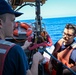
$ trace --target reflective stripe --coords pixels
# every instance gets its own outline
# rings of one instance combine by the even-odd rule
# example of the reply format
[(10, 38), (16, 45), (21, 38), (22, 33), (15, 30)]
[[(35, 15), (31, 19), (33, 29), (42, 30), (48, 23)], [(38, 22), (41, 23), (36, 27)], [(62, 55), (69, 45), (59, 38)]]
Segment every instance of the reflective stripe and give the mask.
[(4, 66), (5, 59), (11, 47), (12, 48), (15, 44), (8, 41), (2, 40), (0, 40), (0, 75), (2, 75)]
[(9, 42), (4, 40), (0, 40), (0, 44), (5, 44), (10, 46), (14, 44), (14, 43)]
[(4, 49), (0, 49), (0, 53), (5, 54), (6, 52), (6, 50)]

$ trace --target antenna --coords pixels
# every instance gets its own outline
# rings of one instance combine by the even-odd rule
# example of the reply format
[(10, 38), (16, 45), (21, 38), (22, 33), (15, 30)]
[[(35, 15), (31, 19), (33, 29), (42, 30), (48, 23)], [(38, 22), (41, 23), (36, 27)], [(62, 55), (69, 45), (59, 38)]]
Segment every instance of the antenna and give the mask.
[(36, 0), (36, 16), (35, 21), (36, 19), (36, 25), (37, 35), (40, 35), (41, 31), (41, 22), (40, 9), (40, 0)]

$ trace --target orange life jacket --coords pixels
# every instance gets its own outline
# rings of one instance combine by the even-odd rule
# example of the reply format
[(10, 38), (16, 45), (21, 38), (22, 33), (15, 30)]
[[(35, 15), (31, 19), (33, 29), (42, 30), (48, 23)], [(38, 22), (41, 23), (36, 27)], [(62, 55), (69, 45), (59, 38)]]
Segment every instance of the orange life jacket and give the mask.
[(2, 75), (4, 64), (6, 56), (8, 53), (11, 47), (12, 47), (16, 44), (3, 40), (0, 40), (0, 75)]
[[(60, 52), (58, 52), (61, 47), (63, 43), (63, 40), (62, 39), (60, 40), (56, 43), (55, 49), (53, 53), (54, 56), (65, 65), (70, 68), (74, 66), (76, 64), (70, 63), (69, 64), (69, 60), (71, 53), (74, 49), (72, 47), (71, 49), (69, 45), (67, 48)], [(54, 69), (57, 63), (57, 60), (56, 62), (53, 58), (52, 63), (54, 67)], [(56, 70), (53, 70), (52, 74), (53, 75), (53, 74), (55, 71), (55, 74), (54, 75), (56, 75), (56, 72)]]

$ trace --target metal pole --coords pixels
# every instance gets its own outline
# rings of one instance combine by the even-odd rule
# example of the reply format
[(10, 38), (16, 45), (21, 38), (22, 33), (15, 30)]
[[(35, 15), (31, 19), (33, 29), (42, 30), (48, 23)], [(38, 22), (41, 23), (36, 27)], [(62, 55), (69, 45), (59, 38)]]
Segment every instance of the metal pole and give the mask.
[(41, 22), (40, 9), (40, 0), (36, 0), (36, 25), (37, 35), (40, 35), (41, 29)]

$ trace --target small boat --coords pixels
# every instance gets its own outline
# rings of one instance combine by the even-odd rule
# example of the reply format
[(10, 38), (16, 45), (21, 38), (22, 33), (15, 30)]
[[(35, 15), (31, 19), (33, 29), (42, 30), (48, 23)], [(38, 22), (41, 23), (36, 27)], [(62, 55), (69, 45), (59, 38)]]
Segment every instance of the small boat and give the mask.
[[(40, 39), (38, 39), (38, 35), (39, 36), (41, 32), (43, 27), (42, 26), (40, 12), (40, 5), (41, 7), (44, 3), (45, 5), (46, 0), (6, 0), (10, 5), (11, 3), (12, 8), (16, 11), (20, 10), (21, 8), (27, 5), (32, 5), (36, 7), (36, 20), (35, 21), (37, 22), (34, 23), (34, 27), (33, 27), (27, 23), (19, 22), (20, 21), (15, 22), (14, 30), (13, 33), (14, 37), (12, 38), (8, 38), (7, 36), (6, 40), (13, 42), (22, 46), (26, 40), (26, 38), (27, 38), (33, 34), (31, 33), (35, 33), (37, 38), (40, 42)], [(48, 48), (39, 47), (37, 48), (34, 50), (26, 50), (25, 52), (28, 58), (29, 64), (30, 68), (31, 67), (32, 57), (34, 53), (38, 51), (42, 53), (43, 55), (44, 51), (47, 53), (44, 53), (49, 55), (57, 61), (58, 61), (51, 53), (46, 51), (47, 49)], [(50, 75), (48, 69), (48, 65), (49, 59), (48, 58), (44, 58), (46, 59), (42, 62), (46, 64), (41, 64), (43, 63), (39, 64), (39, 75)], [(58, 74), (61, 75), (61, 74), (58, 69)], [(52, 45), (51, 49), (54, 50), (54, 48)], [(33, 41), (36, 41), (38, 40), (36, 40), (35, 39), (35, 37)]]

